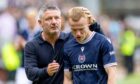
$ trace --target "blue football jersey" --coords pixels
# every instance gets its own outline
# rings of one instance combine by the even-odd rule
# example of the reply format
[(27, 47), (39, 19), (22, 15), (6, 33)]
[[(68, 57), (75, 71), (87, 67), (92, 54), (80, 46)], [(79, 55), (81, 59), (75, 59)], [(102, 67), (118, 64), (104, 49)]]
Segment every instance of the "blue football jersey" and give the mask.
[(107, 67), (113, 66), (117, 64), (116, 62), (115, 53), (113, 49), (113, 47), (110, 41), (104, 36), (98, 33), (95, 33), (91, 38), (90, 40), (86, 42), (81, 44), (77, 42), (75, 38), (72, 39), (67, 42), (64, 46), (64, 50), (65, 56), (64, 55), (65, 70), (69, 69), (72, 73), (72, 76), (73, 84), (107, 84), (107, 81), (108, 77), (106, 72), (105, 69)]

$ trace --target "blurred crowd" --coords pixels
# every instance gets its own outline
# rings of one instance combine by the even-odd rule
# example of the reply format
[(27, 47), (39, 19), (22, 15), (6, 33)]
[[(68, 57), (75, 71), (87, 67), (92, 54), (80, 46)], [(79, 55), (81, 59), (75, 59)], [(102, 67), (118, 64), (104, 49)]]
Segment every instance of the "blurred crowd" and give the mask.
[[(18, 72), (21, 71), (21, 67), (23, 67), (23, 53), (24, 47), (27, 41), (30, 41), (36, 34), (37, 33), (41, 31), (41, 29), (37, 22), (38, 16), (37, 18), (39, 7), (40, 9), (41, 5), (48, 2), (48, 0), (0, 0), (0, 29), (1, 27), (0, 34), (0, 84), (4, 84), (2, 82), (12, 81), (16, 81), (16, 84), (20, 84), (17, 82), (22, 80), (17, 78), (22, 77), (25, 75), (25, 79), (26, 77), (25, 73), (17, 75)], [(96, 20), (101, 26), (102, 29), (106, 36), (110, 38), (114, 46), (118, 60), (118, 64), (126, 69), (127, 73), (130, 74), (134, 72), (135, 70), (135, 66), (139, 65), (140, 59), (140, 28), (139, 21), (140, 23), (140, 18), (139, 16), (135, 16), (121, 15), (119, 17), (115, 17), (104, 14), (99, 14), (101, 15), (95, 16)], [(62, 16), (62, 31), (65, 32), (70, 32), (70, 29), (68, 24), (67, 23), (66, 13), (69, 8), (75, 6), (80, 5), (77, 0), (51, 0), (49, 1), (54, 1), (55, 4), (59, 6), (63, 13)]]

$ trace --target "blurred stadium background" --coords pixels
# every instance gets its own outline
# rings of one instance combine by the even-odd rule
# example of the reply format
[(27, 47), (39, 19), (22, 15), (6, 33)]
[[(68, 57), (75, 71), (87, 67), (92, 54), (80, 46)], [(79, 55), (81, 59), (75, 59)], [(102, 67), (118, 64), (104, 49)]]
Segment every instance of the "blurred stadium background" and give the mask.
[[(21, 50), (18, 48), (16, 46), (23, 42), (28, 40), (19, 38), (19, 33), (25, 30), (31, 31), (30, 27), (38, 27), (39, 30), (39, 28), (38, 24), (33, 24), (33, 23), (35, 19), (31, 19), (33, 18), (37, 18), (37, 12), (41, 6), (42, 4), (50, 2), (48, 1), (52, 1), (58, 5), (61, 9), (63, 13), (63, 18), (62, 31), (65, 32), (70, 32), (70, 29), (68, 24), (67, 23), (66, 12), (67, 14), (68, 9), (74, 6), (83, 6), (89, 8), (89, 9), (93, 14), (95, 16), (96, 20), (100, 25), (106, 36), (110, 38), (114, 46), (116, 52), (116, 56), (118, 60), (117, 73), (117, 84), (140, 84), (140, 4), (139, 6), (140, 0), (0, 0), (0, 52), (0, 84), (16, 84), (15, 80), (17, 80), (16, 75), (17, 71), (21, 64), (21, 55)], [(131, 64), (129, 65), (134, 67), (134, 71), (131, 72), (133, 73), (127, 73), (127, 69), (124, 65), (124, 57), (122, 54), (122, 45), (124, 41), (125, 31), (126, 28), (130, 29), (131, 31), (134, 35), (133, 39), (129, 38), (130, 42), (131, 41), (135, 39), (134, 44), (132, 59), (135, 60), (130, 63)], [(30, 33), (32, 32), (27, 32)]]

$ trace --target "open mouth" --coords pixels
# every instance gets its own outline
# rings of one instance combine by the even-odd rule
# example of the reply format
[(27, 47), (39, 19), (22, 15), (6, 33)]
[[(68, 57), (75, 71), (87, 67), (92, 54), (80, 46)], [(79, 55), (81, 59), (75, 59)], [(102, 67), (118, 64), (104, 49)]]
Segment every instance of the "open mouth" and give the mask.
[(81, 38), (82, 37), (77, 37), (75, 38), (79, 40)]

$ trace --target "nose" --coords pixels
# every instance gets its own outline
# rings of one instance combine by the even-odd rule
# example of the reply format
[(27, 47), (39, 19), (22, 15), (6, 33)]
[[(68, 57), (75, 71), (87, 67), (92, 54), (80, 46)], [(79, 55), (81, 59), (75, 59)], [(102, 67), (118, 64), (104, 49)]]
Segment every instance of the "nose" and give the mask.
[(54, 18), (52, 18), (52, 23), (56, 23), (56, 19)]
[(81, 36), (81, 32), (77, 30), (75, 34), (76, 34), (77, 37)]

